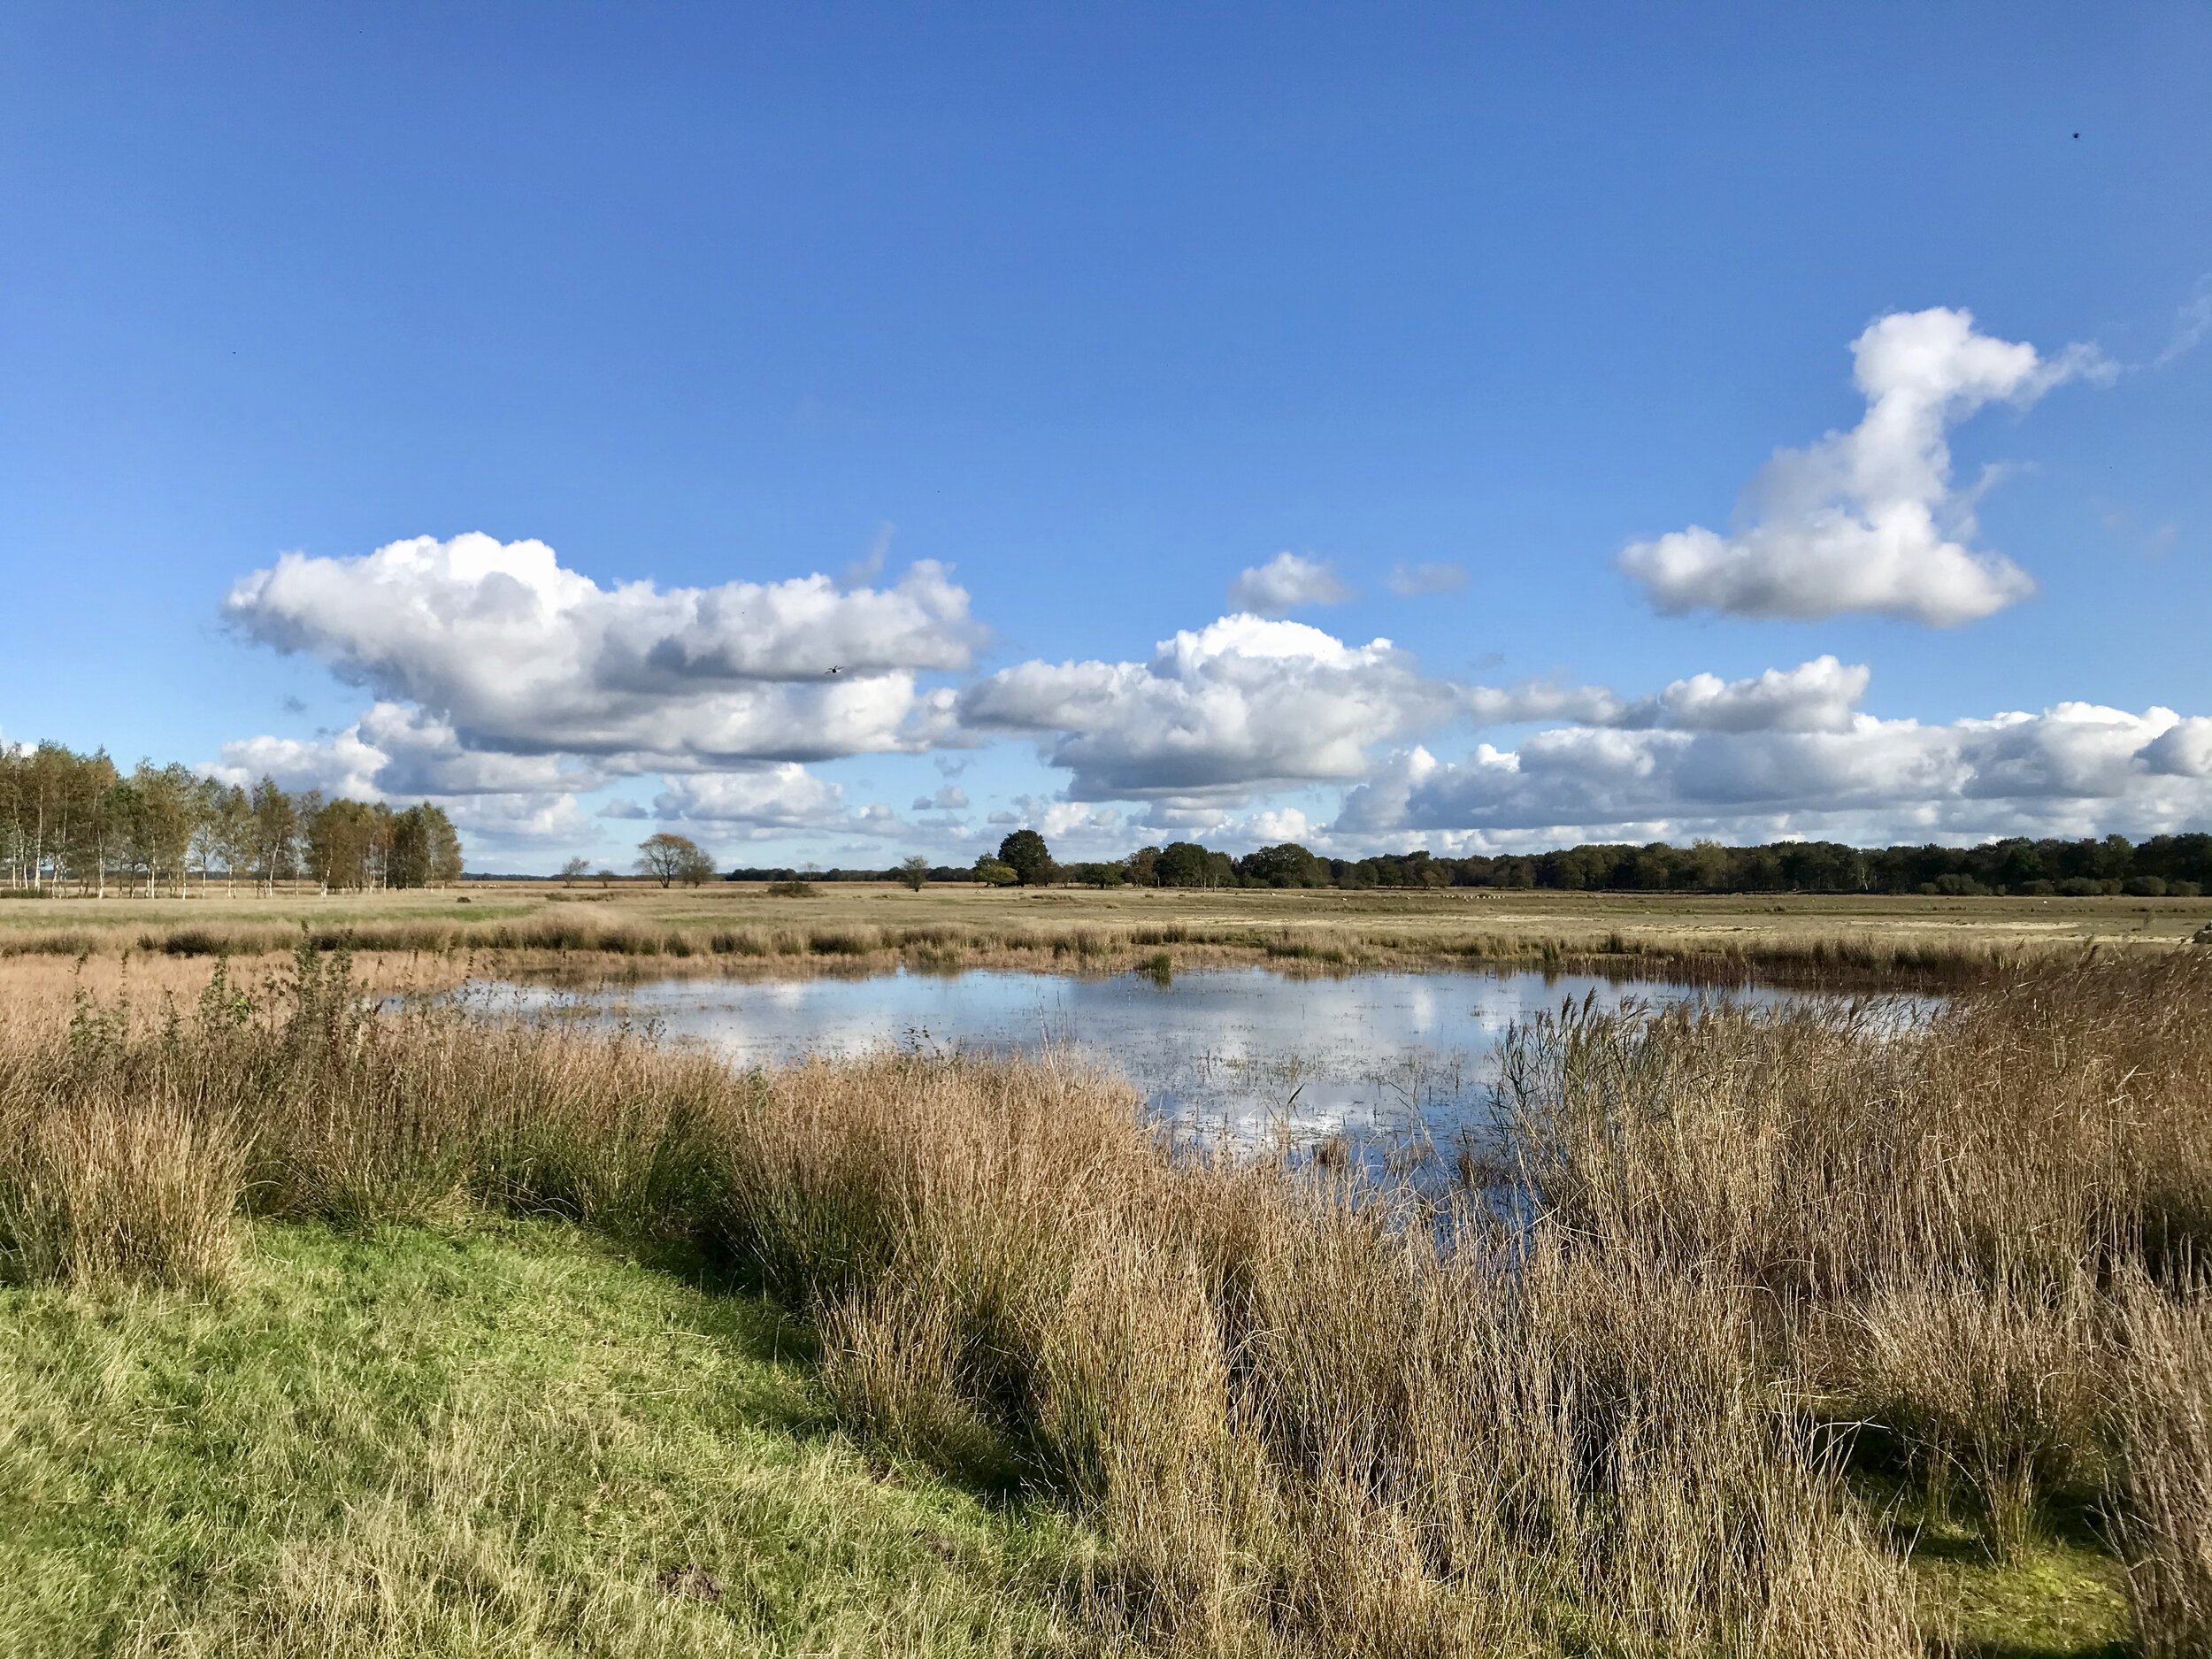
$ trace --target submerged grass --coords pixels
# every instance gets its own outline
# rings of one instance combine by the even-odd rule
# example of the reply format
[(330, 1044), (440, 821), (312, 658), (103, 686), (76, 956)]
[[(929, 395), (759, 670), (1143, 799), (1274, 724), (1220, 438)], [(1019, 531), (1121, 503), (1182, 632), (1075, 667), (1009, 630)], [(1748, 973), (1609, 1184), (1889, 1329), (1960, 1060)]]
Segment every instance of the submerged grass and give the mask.
[[(820, 1385), (842, 1425), (883, 1452), (1067, 1516), (1082, 1536), (964, 1625), (1002, 1652), (1059, 1641), (1193, 1655), (1903, 1655), (1929, 1650), (2084, 1654), (2130, 1638), (2147, 1655), (2204, 1652), (2208, 1623), (2207, 1334), (2195, 1269), (2212, 1237), (2212, 972), (2182, 955), (2013, 970), (1916, 1025), (1877, 1004), (1606, 1015), (1575, 1008), (1524, 1028), (1508, 1048), (1497, 1143), (1469, 1165), (1508, 1181), (1440, 1197), (1363, 1178), (1354, 1159), (1245, 1163), (1158, 1140), (1125, 1084), (1069, 1061), (900, 1056), (740, 1075), (702, 1056), (558, 1027), (475, 1025), (449, 1010), (375, 1014), (342, 964), (304, 949), (283, 987), (248, 995), (219, 972), (189, 1014), (81, 1004), (69, 1027), (23, 1018), (0, 1028), (0, 1137), (14, 1150), (0, 1171), (0, 1238), (19, 1278), (76, 1286), (15, 1298), (103, 1294), (122, 1277), (241, 1297), (265, 1282), (271, 1224), (353, 1229), (549, 1216), (639, 1250), (697, 1252), (736, 1268), (818, 1333)], [(418, 1548), (421, 1518), (394, 1518), (380, 1595), (496, 1620), (517, 1545), (480, 1573)], [(54, 1199), (65, 1159), (198, 1171), (180, 1211), (175, 1178), (82, 1176), (110, 1198), (95, 1210)], [(121, 1109), (165, 1125), (126, 1157), (102, 1116)], [(249, 1217), (264, 1243), (242, 1256), (236, 1230), (167, 1220)], [(505, 1475), (480, 1474), (475, 1503), (518, 1502)], [(443, 1633), (371, 1651), (472, 1651)]]

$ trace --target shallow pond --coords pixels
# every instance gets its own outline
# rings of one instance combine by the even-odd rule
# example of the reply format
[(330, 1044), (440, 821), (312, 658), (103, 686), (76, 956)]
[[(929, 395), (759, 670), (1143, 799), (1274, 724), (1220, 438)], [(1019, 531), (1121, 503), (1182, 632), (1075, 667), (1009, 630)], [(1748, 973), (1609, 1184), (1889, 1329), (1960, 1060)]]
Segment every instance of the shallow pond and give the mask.
[[(888, 1048), (1002, 1052), (1068, 1046), (1104, 1061), (1133, 1080), (1156, 1113), (1192, 1130), (1254, 1145), (1278, 1139), (1302, 1144), (1340, 1134), (1369, 1147), (1432, 1141), (1443, 1149), (1486, 1118), (1498, 1043), (1511, 1023), (1591, 996), (1601, 1009), (1632, 1002), (1659, 1006), (1716, 995), (1686, 986), (1531, 972), (1365, 973), (1338, 978), (1292, 978), (1258, 968), (1185, 972), (1164, 982), (1140, 973), (1087, 978), (1012, 971), (756, 981), (680, 979), (585, 995), (511, 984), (476, 987), (490, 1008), (642, 1023), (677, 1039), (697, 1041), (742, 1064), (771, 1064), (810, 1055), (849, 1055)], [(1741, 988), (1725, 994), (1735, 1002), (1770, 1003), (1790, 993)]]

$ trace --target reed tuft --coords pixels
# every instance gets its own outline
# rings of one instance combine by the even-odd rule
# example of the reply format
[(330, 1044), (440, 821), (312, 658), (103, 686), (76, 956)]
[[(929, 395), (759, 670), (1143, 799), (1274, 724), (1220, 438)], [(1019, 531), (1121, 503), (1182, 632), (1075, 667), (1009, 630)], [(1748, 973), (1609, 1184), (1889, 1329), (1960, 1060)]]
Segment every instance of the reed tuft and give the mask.
[(222, 1286), (236, 1264), (245, 1149), (227, 1118), (195, 1112), (173, 1098), (125, 1101), (95, 1095), (12, 1125), (11, 1146), (0, 1157), (0, 1240), (24, 1277), (83, 1283), (144, 1283), (204, 1292)]

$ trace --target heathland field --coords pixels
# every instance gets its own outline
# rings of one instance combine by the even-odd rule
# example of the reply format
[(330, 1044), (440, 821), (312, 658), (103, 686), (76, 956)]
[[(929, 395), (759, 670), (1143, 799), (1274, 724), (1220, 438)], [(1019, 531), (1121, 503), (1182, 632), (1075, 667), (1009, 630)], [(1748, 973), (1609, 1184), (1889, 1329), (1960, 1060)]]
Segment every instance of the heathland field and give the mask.
[(497, 955), (502, 968), (572, 973), (864, 972), (898, 964), (934, 970), (990, 965), (1112, 971), (1169, 953), (1178, 967), (1256, 961), (1325, 971), (1387, 965), (1534, 963), (1720, 978), (1744, 974), (1877, 983), (1900, 967), (1929, 979), (1970, 974), (1993, 962), (2095, 945), (2172, 947), (2212, 922), (2212, 899), (1878, 897), (1860, 895), (1677, 895), (1485, 890), (1000, 889), (943, 883), (914, 893), (893, 884), (818, 883), (801, 895), (738, 882), (670, 888), (618, 880), (608, 885), (472, 881), (463, 888), (365, 894), (194, 892), (192, 897), (16, 899), (0, 903), (0, 956), (155, 953), (176, 956), (286, 952), (305, 937), (323, 948), (440, 956), (456, 972), (462, 958)]
[[(1565, 1010), (1527, 1025), (1505, 1047), (1494, 1136), (1441, 1184), (1403, 1185), (1351, 1159), (1231, 1154), (1162, 1141), (1125, 1083), (1072, 1061), (903, 1054), (748, 1072), (648, 1038), (380, 1002), (342, 957), (17, 956), (0, 1008), (0, 1655), (972, 1655), (1773, 1656), (2204, 1655), (2212, 1632), (2212, 952), (2170, 945), (2177, 921), (2154, 906), (2166, 949), (1987, 953), (1916, 1026), (1840, 998), (1655, 1016)], [(1486, 926), (1694, 929), (1663, 906), (1379, 899), (1334, 926), (1450, 941)], [(661, 930), (902, 926), (896, 894), (835, 894), (822, 921), (783, 920), (765, 895), (609, 897), (608, 925)], [(1326, 898), (1171, 902), (1109, 899), (1070, 898), (1068, 927), (1324, 928)], [(474, 891), (468, 928), (548, 922), (597, 905)], [(1054, 896), (983, 900), (973, 926), (1048, 928)], [(435, 898), (349, 907), (360, 926), (443, 926)], [(1772, 906), (1692, 912), (1706, 926), (1815, 925)], [(187, 920), (116, 905), (117, 937)], [(210, 902), (205, 926), (282, 926)], [(1929, 907), (1918, 926), (1956, 927), (1979, 906)], [(1979, 926), (2031, 926), (2027, 907), (1988, 906)], [(973, 895), (930, 895), (912, 912), (944, 916)]]

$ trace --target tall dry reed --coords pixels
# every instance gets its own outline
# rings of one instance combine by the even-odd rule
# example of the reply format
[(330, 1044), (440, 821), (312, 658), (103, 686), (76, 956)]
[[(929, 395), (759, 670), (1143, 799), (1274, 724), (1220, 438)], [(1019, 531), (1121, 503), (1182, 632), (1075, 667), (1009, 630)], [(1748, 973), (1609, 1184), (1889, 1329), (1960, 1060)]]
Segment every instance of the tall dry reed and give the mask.
[(1650, 1018), (1570, 1009), (1521, 1030), (1508, 1047), (1501, 1161), (1520, 1176), (1525, 1202), (1578, 1238), (1589, 1258), (1718, 1273), (1757, 1289), (1754, 1324), (1775, 1368), (1837, 1422), (1869, 1425), (1916, 1471), (1939, 1514), (1956, 1488), (1970, 1495), (1992, 1553), (2015, 1560), (2034, 1543), (2048, 1507), (2106, 1500), (2119, 1440), (2108, 1404), (2118, 1390), (2138, 1402), (2135, 1423), (2171, 1422), (2177, 1391), (2116, 1340), (2116, 1281), (2172, 1285), (2212, 1239), (2212, 962), (2181, 954), (2160, 959), (2084, 962), (2020, 974), (1928, 1014), (1901, 1004), (1683, 1010)]
[(2123, 1305), (2128, 1364), (2121, 1396), (2126, 1448), (2124, 1521), (2139, 1645), (2149, 1659), (2179, 1659), (2212, 1651), (2212, 1310), (2199, 1294), (2179, 1302), (2139, 1281), (2130, 1286)]

